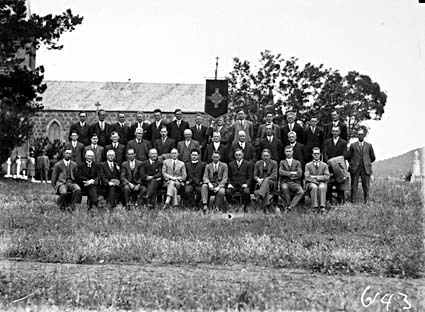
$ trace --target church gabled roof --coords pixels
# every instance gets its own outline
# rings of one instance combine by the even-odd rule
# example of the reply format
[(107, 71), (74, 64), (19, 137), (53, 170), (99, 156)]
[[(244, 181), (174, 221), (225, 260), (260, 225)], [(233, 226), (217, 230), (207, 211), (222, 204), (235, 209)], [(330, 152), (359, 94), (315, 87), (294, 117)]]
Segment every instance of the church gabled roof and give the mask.
[(96, 105), (97, 101), (101, 104), (100, 108), (109, 111), (152, 111), (157, 108), (165, 112), (173, 112), (176, 108), (180, 108), (185, 112), (196, 112), (204, 110), (205, 92), (205, 85), (201, 84), (157, 83), (110, 82), (57, 81), (44, 81), (47, 85), (47, 89), (42, 96), (42, 101), (45, 110), (52, 110), (75, 111), (85, 110), (92, 111), (97, 109)]

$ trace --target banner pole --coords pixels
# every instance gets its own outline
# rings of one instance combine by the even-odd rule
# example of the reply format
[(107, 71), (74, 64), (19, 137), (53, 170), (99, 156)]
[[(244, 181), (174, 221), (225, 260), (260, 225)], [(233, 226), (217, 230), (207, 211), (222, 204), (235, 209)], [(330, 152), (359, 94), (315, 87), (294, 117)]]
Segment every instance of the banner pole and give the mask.
[(217, 55), (216, 59), (216, 63), (215, 76), (215, 80), (217, 80), (218, 66), (218, 62), (219, 58)]

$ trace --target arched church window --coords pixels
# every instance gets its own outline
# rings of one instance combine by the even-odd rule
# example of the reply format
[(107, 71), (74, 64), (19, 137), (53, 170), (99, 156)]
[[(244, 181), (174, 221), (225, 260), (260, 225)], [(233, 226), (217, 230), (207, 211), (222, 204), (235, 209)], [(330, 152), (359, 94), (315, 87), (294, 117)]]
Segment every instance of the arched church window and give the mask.
[(48, 128), (48, 137), (50, 141), (50, 142), (54, 142), (56, 140), (61, 140), (61, 128), (58, 122), (56, 121), (52, 121), (54, 122), (51, 122)]

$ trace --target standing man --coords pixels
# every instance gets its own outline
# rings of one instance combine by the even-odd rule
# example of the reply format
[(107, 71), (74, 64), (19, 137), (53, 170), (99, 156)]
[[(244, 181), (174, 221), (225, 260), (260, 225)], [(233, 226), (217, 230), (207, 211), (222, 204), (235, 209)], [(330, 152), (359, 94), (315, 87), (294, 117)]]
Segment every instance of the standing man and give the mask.
[(171, 158), (164, 160), (162, 170), (162, 174), (167, 190), (165, 203), (163, 209), (169, 208), (171, 201), (174, 208), (179, 206), (178, 198), (178, 190), (183, 187), (187, 176), (185, 164), (182, 161), (178, 160), (178, 151), (175, 147), (171, 151)]
[(195, 118), (195, 125), (189, 129), (192, 131), (192, 135), (193, 139), (194, 140), (199, 142), (200, 146), (201, 155), (205, 154), (205, 150), (208, 142), (208, 128), (203, 125), (202, 124), (202, 117), (204, 117), (200, 114), (197, 114)]
[(189, 124), (185, 121), (181, 118), (183, 118), (183, 114), (181, 109), (176, 109), (174, 113), (175, 115), (175, 120), (168, 124), (168, 129), (169, 137), (174, 140), (177, 145), (180, 141), (184, 140), (184, 131), (189, 128)]
[(339, 156), (343, 156), (346, 151), (347, 147), (347, 141), (346, 141), (340, 137), (341, 131), (340, 126), (336, 126), (332, 128), (332, 138), (325, 140), (325, 142), (323, 148), (323, 160), (326, 164), (327, 163), (329, 159)]
[(183, 161), (185, 163), (189, 161), (190, 159), (190, 154), (193, 149), (201, 150), (200, 149), (200, 145), (198, 141), (192, 140), (192, 132), (189, 128), (184, 131), (185, 140), (177, 143), (177, 148), (179, 152), (179, 159)]
[(145, 139), (143, 134), (144, 132), (143, 128), (136, 128), (135, 133), (135, 139), (128, 142), (127, 146), (127, 150), (131, 148), (135, 150), (137, 160), (143, 161), (148, 159), (148, 153), (151, 148), (151, 146), (150, 142)]
[(89, 145), (90, 143), (90, 126), (87, 124), (86, 119), (86, 112), (81, 112), (80, 111), (79, 116), (80, 121), (71, 125), (69, 135), (69, 140), (71, 140), (71, 134), (75, 131), (78, 135), (78, 141), (84, 145), (85, 146)]
[(185, 198), (190, 204), (192, 206), (198, 205), (201, 199), (201, 189), (203, 182), (203, 177), (206, 165), (206, 163), (199, 160), (200, 155), (200, 151), (194, 148), (191, 152), (191, 160), (185, 164), (186, 166), (187, 178), (185, 184)]
[(120, 175), (120, 178), (123, 189), (124, 205), (129, 209), (132, 207), (132, 202), (136, 202), (139, 207), (141, 203), (140, 195), (142, 191), (142, 187), (141, 170), (142, 162), (136, 159), (135, 158), (135, 150), (131, 148), (127, 150), (127, 161), (123, 162)]
[(162, 175), (162, 168), (163, 164), (158, 158), (158, 153), (156, 149), (150, 149), (149, 154), (149, 159), (142, 162), (141, 169), (141, 174), (143, 189), (142, 194), (144, 194), (142, 197), (147, 204), (149, 209), (153, 208), (155, 202), (156, 196), (161, 185)]
[(250, 143), (246, 141), (246, 135), (245, 131), (241, 130), (238, 134), (238, 140), (237, 142), (232, 144), (231, 148), (228, 156), (230, 160), (234, 160), (234, 154), (237, 149), (241, 149), (243, 152), (244, 158), (245, 160), (254, 162), (256, 159), (255, 150), (254, 146)]
[(359, 178), (360, 176), (362, 185), (364, 198), (364, 203), (367, 203), (369, 196), (370, 181), (370, 177), (372, 173), (372, 164), (375, 160), (375, 156), (374, 151), (372, 145), (364, 140), (366, 134), (364, 129), (360, 129), (357, 134), (359, 140), (349, 146), (348, 151), (347, 159), (349, 162), (349, 170), (351, 178), (351, 201), (355, 204), (357, 194)]
[(148, 130), (148, 139), (154, 146), (155, 141), (161, 138), (162, 137), (160, 132), (163, 127), (166, 126), (164, 121), (162, 119), (162, 113), (160, 109), (155, 109), (154, 112), (154, 117), (155, 121), (149, 125)]
[(226, 163), (220, 162), (220, 155), (217, 151), (212, 154), (212, 161), (210, 164), (206, 165), (203, 178), (203, 183), (201, 191), (203, 210), (204, 215), (208, 209), (208, 203), (210, 195), (213, 194), (215, 195), (215, 201), (214, 206), (218, 208), (221, 207), (224, 212), (226, 209), (224, 200), (225, 192), (225, 187), (227, 183), (228, 179), (228, 167)]
[(313, 161), (307, 163), (305, 170), (306, 191), (310, 192), (310, 196), (312, 201), (312, 209), (315, 211), (319, 211), (323, 213), (325, 210), (326, 205), (327, 183), (329, 180), (330, 174), (328, 169), (328, 165), (320, 160), (321, 155), (320, 148), (314, 146), (313, 151)]
[[(276, 131), (273, 130), (273, 125), (271, 124), (266, 124), (265, 127), (265, 133), (262, 139), (260, 139), (259, 146), (259, 154), (265, 149), (269, 149), (271, 153), (271, 159), (275, 160), (278, 164), (282, 158), (283, 148), (282, 143), (278, 136), (276, 135)], [(260, 158), (260, 155), (258, 155), (258, 158)], [(280, 137), (280, 133), (279, 131), (279, 135)]]
[(88, 199), (88, 208), (89, 210), (93, 208), (93, 205), (96, 209), (98, 206), (98, 188), (100, 177), (100, 172), (99, 165), (94, 162), (94, 153), (91, 149), (85, 152), (85, 162), (78, 165), (77, 176), (77, 180), (79, 185), (81, 189), (87, 193)]
[(233, 197), (235, 192), (240, 192), (242, 195), (242, 199), (244, 212), (247, 212), (247, 208), (250, 200), (250, 188), (252, 183), (253, 171), (253, 164), (250, 162), (243, 159), (243, 151), (239, 149), (235, 151), (234, 156), (235, 160), (229, 163), (228, 176), (229, 183), (226, 189), (226, 198), (229, 203), (233, 203)]
[(153, 147), (157, 150), (158, 154), (162, 160), (165, 159), (170, 158), (170, 154), (172, 149), (176, 147), (176, 142), (168, 137), (168, 131), (166, 126), (162, 126), (161, 130), (160, 128), (160, 133), (161, 137), (154, 142)]
[(277, 182), (278, 172), (278, 167), (277, 162), (271, 159), (271, 154), (269, 150), (262, 150), (262, 159), (255, 163), (254, 172), (254, 180), (256, 183), (256, 189), (254, 193), (257, 202), (261, 201), (264, 212), (268, 212), (267, 211), (270, 205), (269, 199), (269, 195), (271, 191), (275, 188)]
[[(252, 142), (254, 138), (254, 130), (252, 121), (246, 120), (246, 115), (244, 111), (240, 109), (237, 113), (237, 119), (234, 123), (232, 129), (232, 139), (233, 137), (232, 143), (235, 144), (239, 141), (239, 137), (240, 131), (244, 131), (245, 135), (245, 141), (248, 143), (252, 143)], [(233, 156), (234, 155), (232, 151), (232, 158)]]
[(41, 152), (41, 155), (37, 157), (36, 161), (36, 165), (40, 175), (41, 184), (43, 181), (47, 184), (48, 178), (49, 169), (50, 165), (50, 161), (47, 155), (46, 154), (46, 150), (43, 148)]
[(214, 151), (215, 151), (219, 152), (221, 161), (227, 163), (227, 149), (226, 145), (222, 142), (220, 132), (216, 131), (213, 134), (212, 138), (212, 142), (207, 145), (206, 150), (204, 154), (204, 162), (209, 163), (212, 161), (212, 155)]
[(109, 150), (106, 155), (107, 161), (100, 164), (100, 174), (102, 183), (105, 187), (107, 196), (106, 197), (107, 205), (110, 209), (115, 208), (118, 201), (118, 196), (121, 189), (120, 184), (120, 167), (116, 164), (115, 159), (115, 153), (113, 150)]
[(340, 116), (338, 112), (338, 111), (335, 110), (331, 112), (331, 116), (332, 122), (328, 123), (325, 127), (324, 136), (324, 140), (329, 139), (333, 137), (333, 127), (335, 127), (339, 126), (340, 130), (340, 136), (342, 140), (348, 141), (348, 131), (347, 126), (344, 122), (340, 120)]
[(129, 140), (134, 140), (136, 137), (135, 132), (137, 128), (142, 128), (143, 130), (143, 137), (144, 139), (148, 139), (148, 131), (149, 125), (146, 121), (145, 123), (145, 115), (144, 113), (139, 111), (139, 112), (136, 113), (136, 122), (131, 125), (130, 130), (130, 136)]
[(112, 132), (114, 131), (118, 133), (119, 139), (119, 143), (125, 146), (126, 146), (128, 141), (129, 141), (131, 135), (130, 132), (130, 128), (125, 122), (125, 114), (121, 112), (119, 113), (118, 114), (118, 121), (114, 124), (112, 128)]
[(71, 136), (71, 141), (65, 144), (64, 148), (71, 148), (72, 153), (71, 156), (71, 160), (75, 162), (79, 165), (83, 163), (83, 157), (84, 145), (80, 142), (78, 142), (78, 135), (77, 131), (73, 131), (70, 136)]
[(114, 131), (111, 134), (111, 144), (107, 145), (105, 148), (105, 153), (107, 153), (107, 151), (112, 150), (115, 152), (115, 161), (121, 166), (122, 163), (125, 159), (125, 145), (119, 143), (120, 139), (118, 132)]
[[(285, 159), (280, 162), (279, 171), (281, 191), (285, 207), (286, 210), (290, 211), (295, 208), (302, 198), (304, 194), (302, 186), (302, 175), (303, 171), (301, 166), (301, 162), (293, 158), (293, 148), (289, 145), (285, 147)], [(295, 195), (291, 202), (290, 197), (291, 194)]]
[(305, 166), (305, 148), (303, 144), (299, 143), (297, 137), (297, 133), (294, 131), (292, 131), (287, 134), (289, 144), (286, 146), (290, 146), (292, 147), (293, 153), (292, 157), (300, 162), (301, 164), (302, 171), (304, 172)]
[[(220, 141), (226, 148), (231, 142), (232, 129), (229, 126), (224, 123), (224, 117), (220, 117), (216, 119), (212, 128), (213, 128), (213, 132), (219, 132), (221, 139)], [(225, 159), (221, 158), (223, 162), (223, 160)]]
[(289, 140), (288, 139), (288, 133), (293, 131), (296, 133), (297, 141), (302, 144), (304, 143), (304, 131), (302, 127), (295, 121), (296, 119), (296, 113), (292, 111), (288, 111), (286, 114), (287, 124), (281, 128), (281, 137), (283, 145), (284, 146), (286, 146), (290, 144)]
[(304, 134), (305, 146), (305, 150), (306, 162), (309, 162), (313, 160), (312, 153), (313, 147), (317, 147), (322, 148), (324, 140), (324, 134), (322, 130), (316, 125), (318, 125), (318, 121), (317, 117), (311, 117), (310, 121), (310, 125), (306, 128)]
[(103, 147), (98, 145), (98, 137), (96, 133), (94, 133), (91, 138), (91, 144), (85, 147), (84, 150), (84, 155), (88, 150), (92, 150), (94, 153), (94, 160), (96, 163), (100, 163), (103, 162), (104, 154), (104, 149)]
[(98, 111), (98, 122), (95, 123), (90, 126), (90, 136), (94, 135), (92, 134), (97, 134), (98, 138), (98, 144), (103, 147), (104, 147), (109, 144), (109, 139), (112, 131), (110, 130), (112, 129), (111, 125), (106, 122), (105, 119), (106, 118), (106, 114), (105, 110), (102, 109)]
[(274, 115), (272, 112), (267, 112), (265, 116), (266, 120), (265, 124), (260, 125), (257, 134), (257, 140), (259, 143), (264, 139), (267, 134), (266, 133), (266, 128), (268, 125), (272, 127), (272, 134), (276, 139), (280, 140), (280, 128), (277, 124), (273, 123), (273, 119)]
[(59, 194), (58, 204), (60, 209), (64, 210), (67, 205), (66, 201), (66, 197), (69, 191), (71, 193), (70, 206), (71, 210), (75, 210), (75, 205), (80, 199), (81, 190), (77, 183), (76, 176), (77, 178), (77, 164), (71, 160), (71, 156), (72, 152), (70, 148), (65, 148), (63, 155), (63, 159), (59, 161), (54, 165), (52, 175), (51, 183), (55, 190), (57, 194)]

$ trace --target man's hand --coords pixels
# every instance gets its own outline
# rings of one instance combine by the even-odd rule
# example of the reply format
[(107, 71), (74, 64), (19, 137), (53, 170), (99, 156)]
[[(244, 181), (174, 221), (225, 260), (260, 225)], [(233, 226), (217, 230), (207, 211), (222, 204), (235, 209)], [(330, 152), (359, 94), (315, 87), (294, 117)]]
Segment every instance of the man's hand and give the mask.
[(219, 191), (220, 187), (218, 186), (214, 188), (213, 187), (213, 192), (216, 193)]
[(208, 184), (209, 189), (211, 189), (211, 191), (214, 187), (212, 183), (210, 181)]
[(134, 190), (137, 191), (140, 189), (141, 185), (140, 184), (136, 184), (138, 185), (134, 186)]
[(246, 184), (242, 184), (241, 187), (244, 188), (248, 187), (249, 186), (245, 183)]
[(264, 180), (265, 179), (259, 178), (258, 177), (257, 181), (260, 186)]
[(110, 186), (114, 186), (115, 184), (111, 181), (109, 181), (108, 184)]
[(129, 188), (132, 190), (133, 190), (135, 186), (133, 185), (135, 184), (129, 183), (128, 184)]
[(228, 186), (228, 188), (234, 188), (232, 184), (229, 183)]
[(190, 181), (186, 181), (186, 183), (184, 184), (189, 185), (190, 183)]
[(153, 178), (153, 176), (147, 176), (146, 179), (148, 181), (152, 180)]

